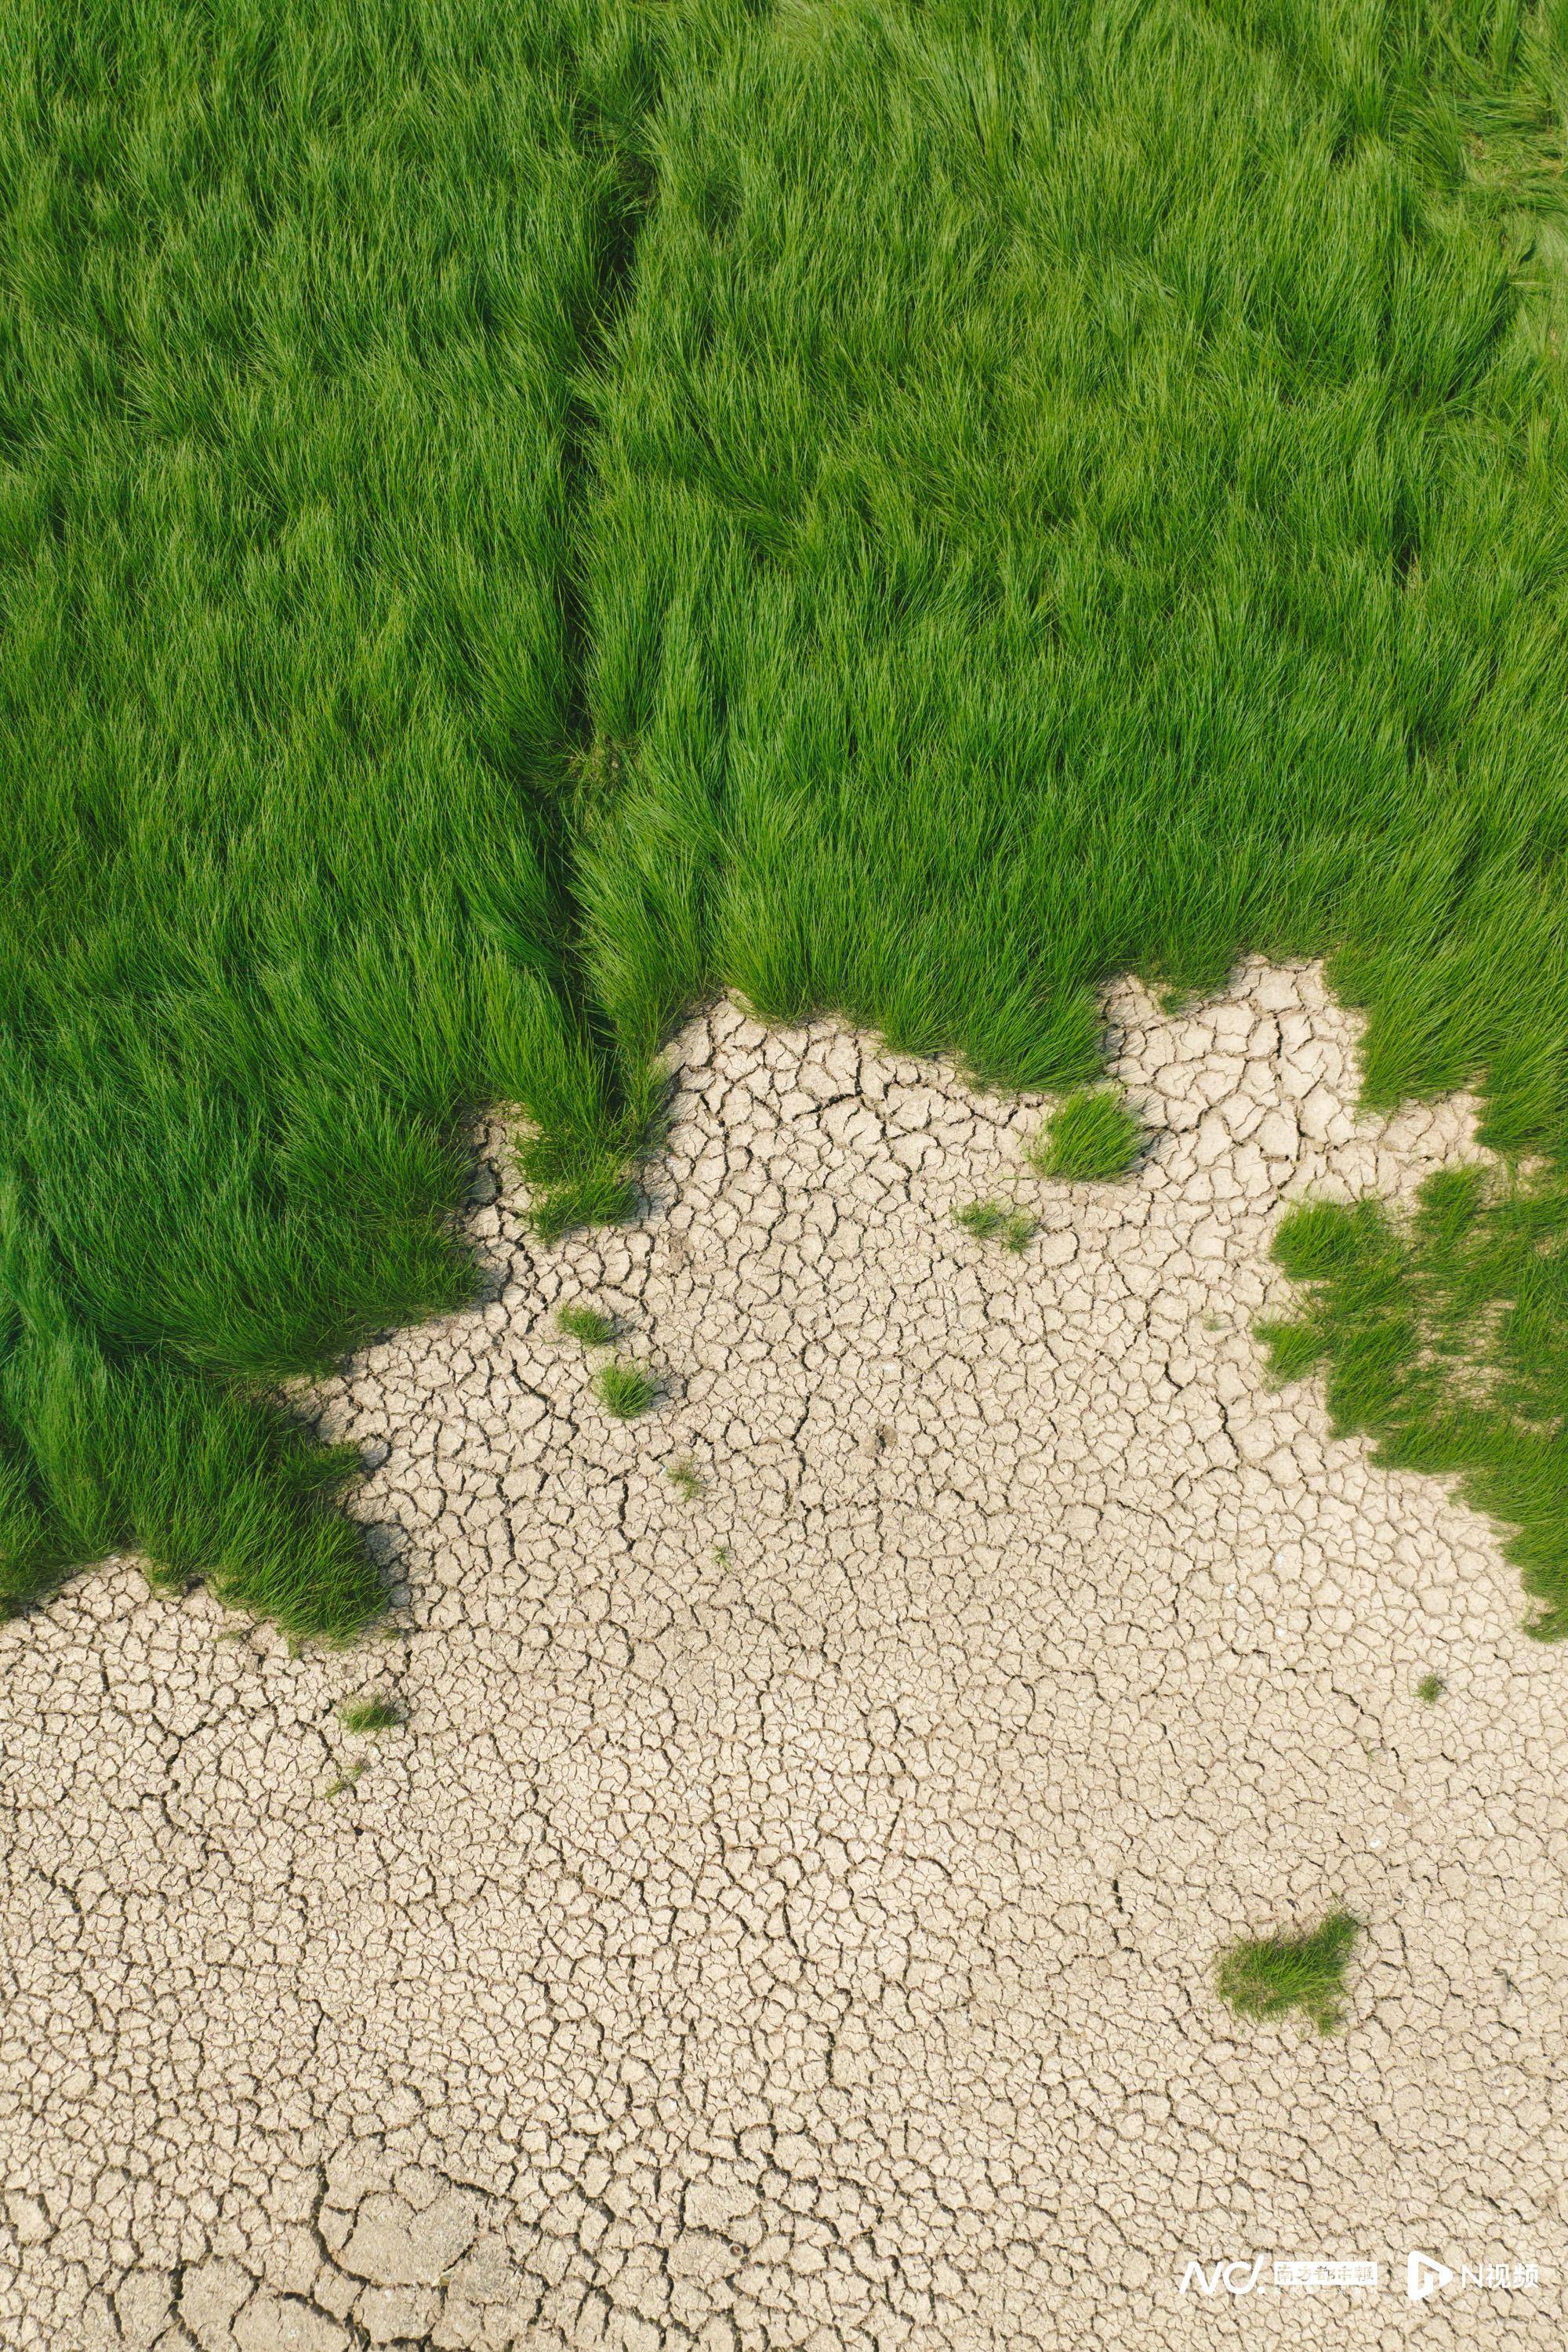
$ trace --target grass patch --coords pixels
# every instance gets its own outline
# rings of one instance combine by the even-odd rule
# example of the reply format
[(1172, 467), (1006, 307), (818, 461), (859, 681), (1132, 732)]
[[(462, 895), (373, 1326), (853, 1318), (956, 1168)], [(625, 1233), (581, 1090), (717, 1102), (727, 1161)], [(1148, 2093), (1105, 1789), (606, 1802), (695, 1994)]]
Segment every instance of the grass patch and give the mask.
[(1524, 258), (1531, 206), (1555, 208), (1559, 58), (1547, 19), (1520, 16), (1499, 44), (1479, 16), (1443, 5), (1352, 14), (1300, 0), (1268, 13), (1155, 5), (1112, 26), (1089, 5), (950, 5), (914, 13), (865, 0), (819, 38), (796, 10), (756, 14), (705, 76), (665, 87), (658, 201), (638, 242), (637, 285), (593, 394), (603, 485), (586, 551), (600, 728), (637, 752), (584, 840), (584, 946), (601, 999), (629, 1036), (726, 982), (773, 1018), (832, 1007), (910, 1051), (953, 1050), (985, 1082), (1057, 1090), (1098, 1074), (1097, 982), (1128, 969), (1182, 992), (1209, 991), (1244, 951), (1335, 952), (1338, 986), (1371, 1010), (1367, 1079), (1377, 1100), (1484, 1077), (1498, 1134), (1568, 1145), (1568, 956), (1553, 862), (1568, 827), (1568, 397)]
[(342, 1703), (338, 1709), (339, 1718), (344, 1728), (353, 1735), (372, 1735), (398, 1727), (403, 1721), (401, 1710), (393, 1701), (378, 1696), (358, 1701)]
[(967, 1233), (980, 1241), (996, 1241), (1012, 1253), (1022, 1253), (1037, 1230), (1037, 1221), (1021, 1211), (1012, 1210), (992, 1199), (969, 1203), (955, 1210), (955, 1222)]
[(546, 1183), (537, 1192), (530, 1211), (530, 1221), (540, 1240), (553, 1244), (567, 1233), (588, 1225), (626, 1223), (636, 1216), (638, 1196), (635, 1182), (621, 1166), (613, 1163), (587, 1169), (583, 1173)]
[(593, 1391), (608, 1412), (617, 1419), (627, 1420), (644, 1414), (656, 1402), (658, 1391), (654, 1381), (637, 1365), (616, 1360), (603, 1367), (593, 1379)]
[(667, 1465), (666, 1475), (682, 1499), (689, 1501), (695, 1500), (702, 1492), (702, 1481), (690, 1456), (682, 1456)]
[(329, 1783), (322, 1793), (329, 1800), (334, 1800), (353, 1789), (368, 1770), (368, 1759), (362, 1759), (348, 1766)]
[(1336, 2031), (1342, 2020), (1345, 1969), (1361, 1931), (1359, 1924), (1349, 1913), (1336, 1912), (1315, 1929), (1290, 1936), (1237, 1941), (1220, 1956), (1215, 1983), (1221, 1998), (1240, 2015), (1272, 2019), (1298, 2010), (1323, 2034)]
[(1304, 1206), (1281, 1222), (1273, 1254), (1302, 1292), (1300, 1315), (1258, 1327), (1275, 1371), (1289, 1378), (1321, 1370), (1335, 1433), (1371, 1434), (1376, 1460), (1394, 1467), (1455, 1476), (1466, 1500), (1498, 1521), (1533, 1606), (1526, 1630), (1550, 1641), (1568, 1634), (1568, 1186), (1554, 1176), (1523, 1180), (1474, 1167), (1437, 1171), (1423, 1185), (1414, 1216), (1397, 1221), (1376, 1201)]
[(616, 1326), (613, 1319), (595, 1310), (579, 1306), (565, 1306), (559, 1310), (555, 1318), (557, 1328), (564, 1335), (577, 1340), (586, 1347), (601, 1348), (612, 1345), (616, 1335)]
[(1145, 1139), (1144, 1129), (1118, 1094), (1103, 1088), (1079, 1088), (1068, 1093), (1028, 1150), (1029, 1161), (1043, 1177), (1075, 1182), (1111, 1182), (1127, 1175), (1136, 1164)]
[[(1084, 0), (850, 0), (831, 11), (627, 0), (330, 0), (285, 22), (113, 0), (12, 16), (0, 75), (0, 1606), (21, 1607), (76, 1564), (123, 1547), (305, 1638), (348, 1639), (382, 1606), (382, 1586), (335, 1497), (353, 1462), (319, 1452), (272, 1396), (370, 1336), (473, 1295), (456, 1231), (468, 1115), (519, 1104), (538, 1236), (634, 1213), (636, 1164), (658, 1102), (652, 1052), (693, 1003), (734, 985), (769, 1018), (830, 1010), (999, 1086), (1064, 1090), (1099, 1074), (1098, 985), (1126, 970), (1177, 993), (1211, 988), (1244, 950), (1333, 954), (1336, 986), (1366, 1011), (1372, 1097), (1480, 1086), (1492, 1141), (1568, 1170), (1568, 413), (1549, 238), (1562, 215), (1558, 18), (1444, 5), (1153, 5), (1110, 17)], [(1519, 1508), (1528, 1574), (1560, 1579), (1568, 1472), (1519, 1415), (1471, 1483)], [(1568, 1230), (1561, 1183), (1536, 1195), (1552, 1236)]]
[(280, 1378), (321, 1370), (369, 1334), (468, 1299), (474, 1276), (455, 1238), (465, 1117), (490, 1102), (521, 1104), (540, 1130), (523, 1156), (549, 1229), (628, 1205), (626, 1164), (651, 1101), (579, 982), (567, 843), (581, 731), (576, 378), (615, 288), (637, 185), (637, 126), (657, 85), (658, 27), (611, 0), (521, 0), (500, 19), (476, 0), (337, 1), (276, 23), (111, 0), (0, 35), (0, 181), (6, 196), (0, 348), (0, 708), (7, 750), (0, 859), (0, 1605), (21, 1606), (75, 1563), (130, 1547), (301, 1637), (348, 1638), (383, 1605), (382, 1586), (331, 1495), (354, 1465), (321, 1455), (266, 1398)]
[(1435, 1705), (1443, 1696), (1447, 1687), (1444, 1679), (1434, 1672), (1428, 1672), (1415, 1685), (1415, 1696), (1425, 1705)]

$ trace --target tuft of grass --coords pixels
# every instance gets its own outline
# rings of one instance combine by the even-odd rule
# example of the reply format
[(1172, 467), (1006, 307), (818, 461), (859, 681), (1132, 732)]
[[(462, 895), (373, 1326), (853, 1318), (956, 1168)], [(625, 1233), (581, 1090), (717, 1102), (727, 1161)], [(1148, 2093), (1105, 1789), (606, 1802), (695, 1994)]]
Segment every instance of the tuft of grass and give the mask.
[(1068, 1093), (1028, 1150), (1027, 1157), (1041, 1176), (1069, 1181), (1111, 1182), (1127, 1175), (1137, 1162), (1146, 1132), (1118, 1093), (1103, 1088), (1082, 1087)]
[(1456, 1476), (1465, 1499), (1502, 1524), (1504, 1550), (1519, 1568), (1533, 1607), (1526, 1630), (1546, 1641), (1568, 1635), (1568, 1182), (1548, 1171), (1528, 1178), (1471, 1167), (1438, 1171), (1423, 1184), (1413, 1216), (1395, 1219), (1375, 1200), (1306, 1205), (1281, 1221), (1273, 1255), (1301, 1292), (1298, 1317), (1258, 1326), (1273, 1370), (1287, 1378), (1321, 1367), (1335, 1433), (1366, 1432), (1375, 1439), (1374, 1458), (1389, 1466)]
[(1434, 1672), (1427, 1672), (1415, 1685), (1415, 1696), (1425, 1705), (1434, 1705), (1441, 1698), (1447, 1688), (1444, 1679)]
[(637, 1365), (617, 1360), (607, 1364), (595, 1374), (592, 1384), (595, 1394), (614, 1417), (624, 1420), (637, 1417), (647, 1412), (656, 1401), (657, 1390), (654, 1381)]
[(610, 1162), (552, 1182), (538, 1192), (530, 1212), (531, 1225), (541, 1240), (552, 1244), (574, 1230), (589, 1225), (626, 1223), (637, 1215), (638, 1195), (635, 1183), (619, 1162)]
[(1306, 1377), (1321, 1363), (1325, 1345), (1320, 1334), (1307, 1323), (1284, 1320), (1259, 1320), (1255, 1327), (1256, 1334), (1267, 1349), (1270, 1377), (1283, 1384)]
[(616, 1336), (616, 1326), (613, 1320), (595, 1310), (579, 1306), (565, 1306), (559, 1310), (555, 1318), (557, 1328), (563, 1335), (576, 1339), (587, 1347), (601, 1348), (612, 1345)]
[(989, 1200), (970, 1203), (955, 1211), (955, 1222), (974, 1238), (984, 1241), (999, 1241), (1005, 1248), (1015, 1253), (1022, 1253), (1037, 1230), (1037, 1222), (1022, 1211), (1011, 1210), (1001, 1203)]
[(696, 1499), (702, 1492), (702, 1481), (690, 1456), (681, 1456), (667, 1465), (666, 1475), (682, 1498), (689, 1501)]
[(1323, 2034), (1334, 2032), (1342, 2022), (1345, 1969), (1361, 1930), (1359, 1922), (1346, 1911), (1331, 1914), (1316, 1929), (1276, 1937), (1240, 1940), (1223, 1952), (1216, 1965), (1215, 1985), (1220, 1997), (1239, 2014), (1270, 2019), (1299, 2009)]
[(378, 1696), (353, 1702), (345, 1702), (338, 1708), (339, 1719), (346, 1730), (354, 1735), (371, 1735), (397, 1727), (404, 1720), (399, 1707), (388, 1698)]
[(348, 1791), (361, 1780), (368, 1769), (368, 1759), (363, 1759), (343, 1769), (326, 1788), (323, 1793), (328, 1800), (332, 1800)]

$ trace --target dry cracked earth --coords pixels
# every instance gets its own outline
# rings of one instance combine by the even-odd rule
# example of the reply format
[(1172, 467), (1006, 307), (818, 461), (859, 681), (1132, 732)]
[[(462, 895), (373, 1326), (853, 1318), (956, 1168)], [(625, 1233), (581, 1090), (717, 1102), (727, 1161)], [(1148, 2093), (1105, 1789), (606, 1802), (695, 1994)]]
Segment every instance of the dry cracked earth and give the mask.
[[(1153, 1132), (1148, 1160), (1120, 1186), (1044, 1184), (1022, 1159), (1043, 1107), (993, 1099), (826, 1026), (771, 1034), (721, 1003), (679, 1041), (673, 1132), (640, 1225), (548, 1248), (530, 1238), (499, 1129), (471, 1216), (487, 1303), (368, 1349), (318, 1407), (374, 1465), (355, 1506), (386, 1549), (400, 1597), (386, 1643), (296, 1659), (266, 1631), (234, 1641), (207, 1597), (152, 1598), (131, 1562), (110, 1563), (0, 1636), (8, 1836), (0, 2095), (0, 2341), (8, 2352), (343, 2352), (364, 2346), (544, 2352), (990, 2352), (1014, 2347), (1561, 2347), (1564, 2322), (1564, 1915), (1568, 1662), (1522, 1637), (1521, 1592), (1490, 1530), (1435, 1482), (1386, 1474), (1329, 1433), (1316, 1384), (1270, 1390), (1251, 1325), (1276, 1291), (1267, 1247), (1283, 1202), (1373, 1189), (1405, 1196), (1432, 1165), (1475, 1149), (1466, 1102), (1357, 1117), (1354, 1027), (1311, 970), (1252, 966), (1213, 1004), (1169, 1017), (1131, 987), (1110, 999), (1112, 1060)], [(1210, 1989), (1217, 1948), (1345, 1905), (1367, 1924), (1342, 2034), (1234, 2020)], [(554, 1328), (563, 1301), (606, 1311), (661, 1385), (652, 1412), (621, 1423), (591, 1393), (592, 1358)], [(1185, 2264), (1262, 2256), (1375, 2259), (1378, 2288), (1203, 2294)], [(1452, 2265), (1535, 2263), (1540, 2284), (1404, 2293), (1409, 2248)], [(954, 1208), (999, 1192), (1041, 1220), (1021, 1255), (969, 1240)], [(404, 1727), (355, 1739), (335, 1709), (374, 1689), (395, 1696)]]

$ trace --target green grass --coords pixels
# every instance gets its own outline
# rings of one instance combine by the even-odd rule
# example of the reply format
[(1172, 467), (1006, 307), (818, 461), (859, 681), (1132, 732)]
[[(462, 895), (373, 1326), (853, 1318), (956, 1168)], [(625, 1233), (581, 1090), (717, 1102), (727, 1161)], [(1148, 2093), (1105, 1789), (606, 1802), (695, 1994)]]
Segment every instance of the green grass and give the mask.
[(637, 299), (617, 317), (594, 394), (601, 487), (588, 545), (592, 699), (625, 767), (585, 835), (581, 882), (589, 969), (623, 1035), (652, 1043), (684, 1003), (726, 982), (780, 1019), (830, 1006), (910, 1050), (952, 1049), (984, 1081), (1053, 1089), (1095, 1076), (1098, 981), (1126, 969), (1193, 991), (1219, 982), (1240, 950), (1335, 951), (1339, 986), (1372, 1012), (1367, 1075), (1378, 1098), (1484, 1077), (1496, 1133), (1562, 1150), (1568, 1124), (1568, 958), (1553, 865), (1568, 835), (1568, 538), (1562, 370), (1507, 261), (1524, 234), (1490, 177), (1511, 145), (1519, 195), (1532, 201), (1555, 152), (1555, 62), (1504, 20), (1441, 6), (1103, 7), (951, 1), (913, 12), (889, 5), (763, 15), (662, 104), (659, 199), (637, 244)]
[(600, 1369), (592, 1383), (594, 1392), (608, 1412), (617, 1419), (627, 1420), (641, 1415), (653, 1406), (658, 1393), (655, 1382), (639, 1366), (615, 1360)]
[[(551, 1180), (542, 1185), (529, 1215), (532, 1226), (542, 1242), (554, 1243), (571, 1230), (594, 1224), (628, 1223), (637, 1213), (637, 1187), (620, 1161), (637, 1137), (636, 1129), (626, 1129), (615, 1155), (577, 1173), (555, 1171), (554, 1152), (561, 1139), (551, 1133), (537, 1139), (532, 1150), (535, 1171), (550, 1171)], [(568, 1127), (563, 1137), (563, 1154), (567, 1160), (579, 1148), (579, 1132)]]
[[(1478, 1085), (1493, 1142), (1552, 1171), (1519, 1194), (1551, 1236), (1568, 1231), (1568, 417), (1562, 288), (1536, 225), (1561, 213), (1562, 44), (1543, 19), (1452, 0), (1027, 5), (1025, 0), (845, 0), (836, 7), (632, 0), (347, 0), (191, 15), (159, 0), (69, 0), (0, 29), (0, 707), (7, 754), (0, 846), (0, 1601), (21, 1607), (74, 1565), (123, 1547), (306, 1637), (348, 1638), (381, 1606), (381, 1585), (335, 1496), (355, 1465), (289, 1419), (277, 1384), (474, 1289), (455, 1231), (468, 1115), (495, 1102), (522, 1110), (538, 1238), (630, 1212), (661, 1088), (653, 1052), (693, 1002), (733, 985), (770, 1018), (829, 1009), (998, 1086), (1064, 1090), (1099, 1074), (1098, 983), (1128, 970), (1169, 991), (1211, 987), (1242, 950), (1332, 954), (1335, 985), (1366, 1010), (1373, 1098)], [(1553, 1388), (1545, 1422), (1471, 1489), (1526, 1502), (1525, 1549), (1560, 1541)]]
[(371, 1735), (400, 1726), (403, 1718), (400, 1709), (394, 1702), (383, 1696), (374, 1696), (363, 1700), (344, 1703), (338, 1708), (339, 1719), (346, 1730), (354, 1735)]
[(1568, 1184), (1556, 1178), (1522, 1181), (1473, 1167), (1438, 1171), (1424, 1184), (1414, 1216), (1397, 1221), (1376, 1200), (1302, 1207), (1281, 1223), (1273, 1254), (1302, 1292), (1300, 1316), (1259, 1327), (1277, 1376), (1290, 1379), (1321, 1370), (1336, 1433), (1367, 1432), (1375, 1438), (1374, 1458), (1394, 1467), (1455, 1476), (1463, 1498), (1498, 1521), (1533, 1607), (1527, 1629), (1543, 1640), (1568, 1635)]
[(1117, 1094), (1103, 1088), (1079, 1088), (1068, 1095), (1027, 1152), (1032, 1165), (1045, 1177), (1075, 1182), (1119, 1181), (1134, 1168), (1145, 1139), (1143, 1128)]
[(1273, 2019), (1299, 2010), (1322, 2033), (1333, 2032), (1342, 2022), (1345, 1969), (1360, 1932), (1359, 1923), (1348, 1913), (1337, 1911), (1314, 1930), (1268, 1938), (1240, 1940), (1222, 1953), (1215, 1970), (1215, 1985), (1221, 1998), (1240, 2015)]
[(559, 1310), (555, 1318), (557, 1328), (563, 1335), (574, 1339), (586, 1347), (600, 1348), (613, 1344), (616, 1335), (616, 1326), (613, 1319), (593, 1309), (578, 1306), (565, 1306)]
[(1016, 1254), (1025, 1250), (1037, 1229), (1037, 1221), (1021, 1211), (1012, 1210), (992, 1199), (962, 1205), (954, 1213), (956, 1223), (972, 1236), (982, 1241), (999, 1241), (1005, 1249)]
[(667, 1465), (666, 1474), (669, 1481), (682, 1499), (689, 1501), (695, 1500), (702, 1491), (702, 1481), (690, 1456), (682, 1456)]
[(466, 1114), (490, 1102), (521, 1104), (540, 1129), (527, 1154), (545, 1228), (627, 1206), (625, 1164), (651, 1102), (574, 981), (568, 838), (583, 718), (576, 522), (583, 466), (578, 388), (639, 194), (637, 131), (656, 79), (647, 23), (635, 8), (525, 0), (500, 16), (469, 0), (189, 15), (152, 0), (68, 5), (42, 19), (12, 14), (1, 37), (0, 697), (7, 751), (0, 856), (0, 1600), (18, 1606), (71, 1564), (134, 1545), (174, 1581), (204, 1572), (222, 1597), (307, 1636), (348, 1637), (381, 1606), (381, 1583), (331, 1497), (353, 1463), (316, 1450), (269, 1396), (279, 1379), (323, 1368), (368, 1334), (465, 1300), (474, 1278), (452, 1235)]
[(1427, 1672), (1415, 1685), (1415, 1696), (1425, 1705), (1435, 1705), (1443, 1696), (1447, 1687), (1444, 1679), (1434, 1672)]

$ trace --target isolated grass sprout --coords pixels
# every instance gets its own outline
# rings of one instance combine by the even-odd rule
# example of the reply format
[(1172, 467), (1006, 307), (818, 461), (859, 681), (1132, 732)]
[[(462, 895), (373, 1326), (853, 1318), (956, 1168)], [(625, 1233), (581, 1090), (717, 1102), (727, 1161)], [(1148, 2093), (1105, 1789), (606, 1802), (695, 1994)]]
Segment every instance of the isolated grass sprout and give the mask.
[(684, 1500), (694, 1500), (702, 1491), (702, 1483), (690, 1456), (680, 1456), (668, 1465), (666, 1474), (669, 1481)]
[(1145, 1130), (1118, 1093), (1106, 1088), (1082, 1087), (1068, 1094), (1054, 1112), (1041, 1135), (1030, 1146), (1027, 1156), (1037, 1171), (1047, 1178), (1078, 1182), (1110, 1182), (1124, 1177), (1134, 1167), (1145, 1140)]
[(657, 1390), (654, 1381), (637, 1365), (617, 1360), (604, 1366), (593, 1378), (594, 1393), (615, 1418), (632, 1419), (647, 1412), (656, 1401)]
[(402, 1721), (401, 1711), (394, 1702), (384, 1696), (379, 1696), (357, 1701), (345, 1702), (338, 1707), (339, 1719), (346, 1730), (356, 1735), (370, 1735), (397, 1727)]
[(334, 1799), (354, 1787), (368, 1770), (368, 1760), (363, 1759), (343, 1769), (326, 1788), (323, 1793), (328, 1800)]
[(586, 1347), (600, 1348), (612, 1345), (617, 1333), (614, 1320), (593, 1309), (579, 1306), (563, 1306), (555, 1318), (557, 1328), (564, 1335), (575, 1339)]
[(1359, 1922), (1346, 1911), (1332, 1913), (1318, 1928), (1294, 1935), (1237, 1941), (1219, 1958), (1215, 1980), (1221, 1998), (1240, 2014), (1269, 2019), (1300, 2010), (1323, 2034), (1336, 2031), (1342, 2019), (1345, 1969), (1361, 1930)]
[(1444, 1679), (1434, 1672), (1427, 1672), (1415, 1685), (1415, 1696), (1425, 1705), (1434, 1705), (1441, 1698), (1447, 1688)]
[(1016, 1254), (1024, 1251), (1037, 1229), (1036, 1221), (1026, 1213), (992, 1200), (971, 1202), (954, 1212), (957, 1223), (977, 1240), (1000, 1242), (1004, 1247)]

